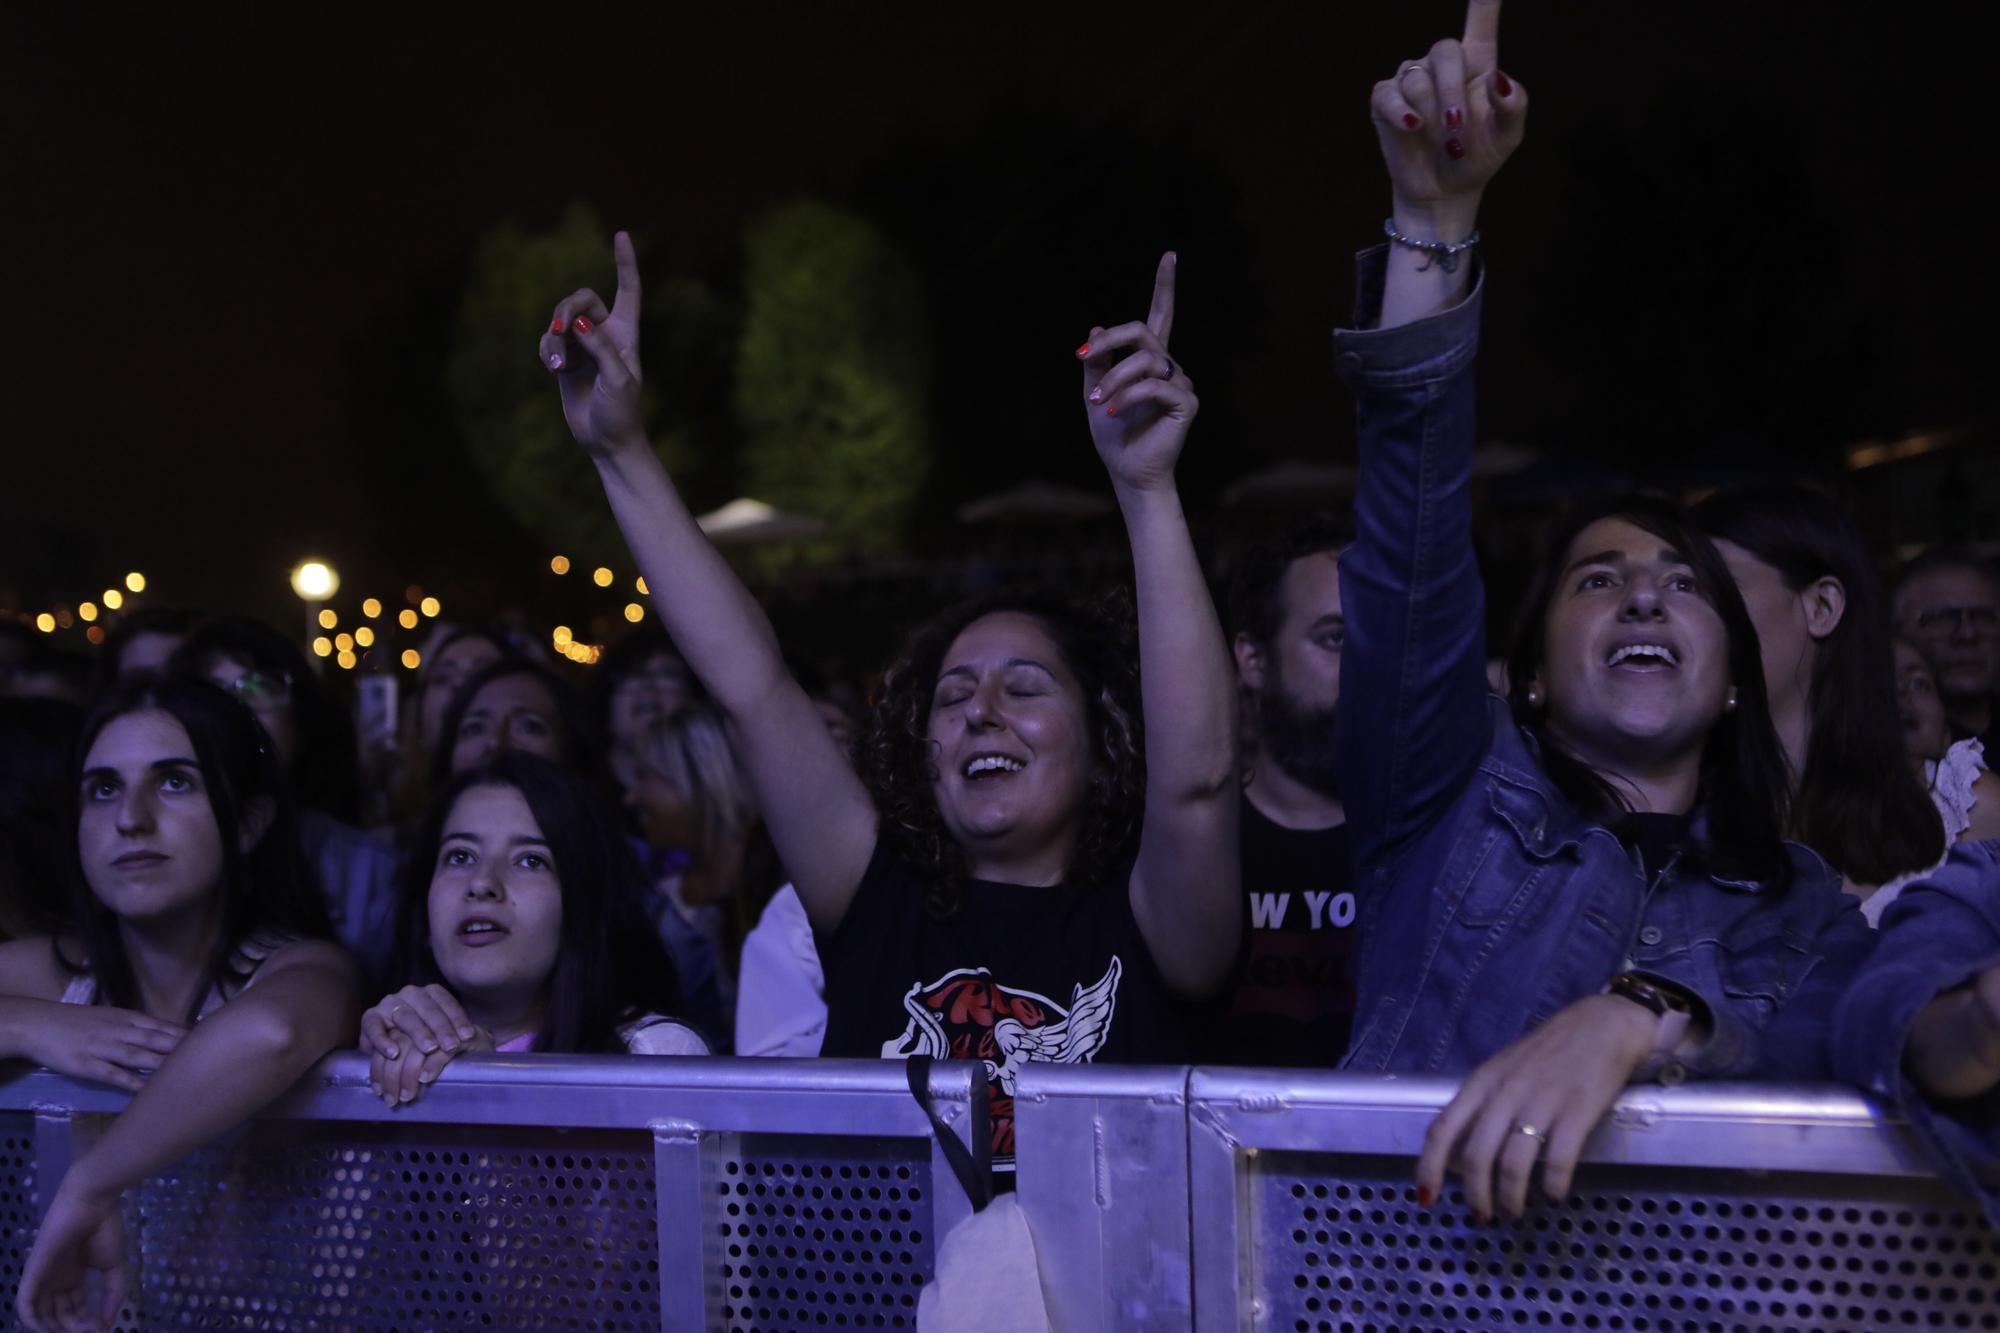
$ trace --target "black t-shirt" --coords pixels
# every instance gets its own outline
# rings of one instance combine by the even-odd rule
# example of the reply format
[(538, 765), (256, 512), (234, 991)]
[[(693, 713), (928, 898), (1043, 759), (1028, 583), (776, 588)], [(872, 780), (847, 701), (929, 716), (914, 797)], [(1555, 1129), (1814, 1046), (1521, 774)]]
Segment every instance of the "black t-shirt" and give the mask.
[(1632, 812), (1619, 817), (1610, 827), (1627, 849), (1638, 854), (1642, 876), (1649, 882), (1656, 880), (1663, 870), (1682, 853), (1690, 836), (1691, 820), (1688, 815), (1650, 812)]
[(828, 1057), (978, 1059), (988, 1062), (994, 1171), (1014, 1170), (1013, 1073), (1022, 1060), (1119, 1063), (1181, 1063), (1187, 1058), (1184, 1010), (1159, 977), (1131, 912), (1128, 868), (1112, 885), (1038, 888), (974, 880), (963, 885), (957, 912), (939, 921), (925, 907), (926, 883), (882, 839), (838, 929), (815, 937), (825, 974), (828, 1021), (821, 1053)]
[(1330, 1069), (1345, 1053), (1356, 999), (1352, 968), (1357, 900), (1353, 888), (1349, 835), (1344, 824), (1321, 830), (1293, 830), (1277, 824), (1259, 812), (1246, 796), (1240, 804), (1240, 859), (1244, 905), (1244, 945), (1231, 980), (1217, 1002), (1204, 1006), (1197, 1032), (1197, 1059), (1202, 1063)]

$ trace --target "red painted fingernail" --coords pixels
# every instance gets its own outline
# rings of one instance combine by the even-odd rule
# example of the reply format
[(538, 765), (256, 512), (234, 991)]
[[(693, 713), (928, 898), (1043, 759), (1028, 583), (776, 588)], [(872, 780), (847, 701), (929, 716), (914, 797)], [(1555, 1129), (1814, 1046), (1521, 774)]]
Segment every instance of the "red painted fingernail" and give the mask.
[(1450, 159), (1457, 160), (1465, 157), (1466, 151), (1462, 143), (1457, 138), (1450, 138), (1445, 143), (1445, 151)]
[(1115, 402), (1106, 404), (1106, 412), (1111, 415), (1115, 415), (1117, 410)]
[(1445, 114), (1445, 121), (1447, 128), (1454, 129), (1462, 128), (1464, 121), (1464, 113), (1461, 107), (1452, 106), (1447, 108)]
[(1417, 1200), (1421, 1206), (1429, 1207), (1437, 1200), (1434, 1192), (1429, 1186), (1419, 1186), (1417, 1190)]
[(1079, 358), (1083, 358), (1087, 357), (1091, 354), (1092, 348), (1089, 343), (1085, 343), (1077, 348), (1075, 354)]
[(565, 332), (566, 326), (565, 321), (559, 317), (551, 320), (550, 333), (560, 334)]
[(1421, 118), (1414, 113), (1406, 113), (1402, 118), (1404, 126), (1410, 130), (1415, 130), (1420, 128), (1422, 124)]
[(587, 333), (591, 331), (593, 326), (590, 320), (584, 316), (578, 316), (576, 320), (576, 328), (579, 333)]
[(1494, 74), (1494, 85), (1497, 92), (1503, 98), (1511, 96), (1513, 91), (1513, 85), (1511, 81), (1503, 72), (1496, 70)]

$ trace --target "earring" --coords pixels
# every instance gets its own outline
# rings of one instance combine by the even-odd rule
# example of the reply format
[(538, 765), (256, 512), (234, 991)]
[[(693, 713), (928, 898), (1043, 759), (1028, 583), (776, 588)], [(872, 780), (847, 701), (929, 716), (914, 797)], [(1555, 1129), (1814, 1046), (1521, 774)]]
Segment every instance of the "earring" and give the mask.
[(1530, 685), (1526, 691), (1526, 698), (1528, 705), (1532, 708), (1541, 708), (1543, 701), (1541, 689), (1538, 685)]
[(1725, 712), (1732, 713), (1736, 710), (1738, 701), (1738, 693), (1736, 687), (1732, 686), (1729, 690), (1725, 704)]

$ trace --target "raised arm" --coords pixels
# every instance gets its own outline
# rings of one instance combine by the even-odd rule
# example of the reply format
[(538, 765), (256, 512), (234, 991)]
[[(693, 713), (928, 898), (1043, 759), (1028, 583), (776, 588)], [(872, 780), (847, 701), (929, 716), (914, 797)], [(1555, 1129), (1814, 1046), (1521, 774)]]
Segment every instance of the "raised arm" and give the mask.
[(1474, 366), (1480, 306), (1471, 252), (1439, 252), (1470, 237), (1484, 187), (1520, 140), (1527, 95), (1494, 68), (1499, 0), (1472, 0), (1464, 42), (1448, 40), (1375, 87), (1371, 109), (1392, 185), (1392, 226), (1401, 236), (1434, 247), (1428, 251), (1397, 242), (1362, 255), (1356, 329), (1336, 332), (1337, 367), (1356, 398), (1360, 445), (1355, 542), (1339, 563), (1346, 634), (1336, 757), (1358, 865), (1378, 865), (1434, 820), (1467, 781), (1489, 742), (1483, 596), (1472, 543), (1469, 483), (1475, 437)]
[(285, 948), (263, 963), (253, 983), (190, 1031), (94, 1145), (73, 1163), (59, 1185), (24, 1268), (15, 1309), (29, 1329), (99, 1326), (59, 1319), (59, 1312), (86, 1315), (87, 1274), (97, 1273), (102, 1326), (108, 1328), (123, 1297), (126, 1275), (120, 1194), (245, 1121), (295, 1084), (325, 1054), (352, 1041), (359, 1004), (354, 966), (336, 945), (304, 941)]
[(1221, 983), (1235, 955), (1240, 919), (1234, 724), (1236, 704), (1231, 660), (1190, 535), (1173, 473), (1198, 403), (1184, 370), (1168, 355), (1178, 260), (1170, 252), (1159, 263), (1148, 320), (1093, 331), (1083, 349), (1085, 407), (1093, 439), (1108, 471), (1127, 527), (1135, 568), (1147, 780), (1140, 848), (1130, 887), (1134, 916), (1163, 978), (1182, 995), (1204, 996)]
[(650, 587), (652, 600), (678, 650), (729, 718), (773, 841), (815, 926), (830, 931), (844, 914), (874, 849), (878, 819), (872, 801), (802, 690), (785, 669), (774, 633), (762, 609), (702, 533), (646, 437), (641, 408), (641, 374), (637, 329), (641, 285), (630, 237), (621, 231), (614, 242), (619, 288), (609, 312), (594, 291), (580, 290), (558, 304), (540, 347), (541, 362), (557, 376), (568, 425), (596, 466), (617, 521)]

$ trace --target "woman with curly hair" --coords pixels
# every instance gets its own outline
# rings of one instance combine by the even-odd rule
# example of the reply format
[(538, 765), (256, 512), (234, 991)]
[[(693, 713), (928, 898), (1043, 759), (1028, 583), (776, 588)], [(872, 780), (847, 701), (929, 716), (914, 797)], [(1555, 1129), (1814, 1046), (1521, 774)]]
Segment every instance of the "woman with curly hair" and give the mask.
[(827, 978), (826, 1056), (982, 1058), (990, 1069), (995, 1170), (1011, 1172), (1013, 1079), (1024, 1060), (1168, 1061), (1182, 1051), (1174, 998), (1207, 995), (1226, 977), (1239, 932), (1232, 669), (1174, 486), (1174, 468), (1197, 405), (1189, 380), (1168, 354), (1176, 260), (1162, 258), (1148, 320), (1093, 331), (1078, 355), (1087, 423), (1125, 515), (1136, 571), (1138, 639), (1147, 669), (1137, 689), (1120, 638), (1105, 621), (1044, 598), (1005, 599), (972, 606), (931, 624), (886, 680), (858, 777), (783, 661), (765, 616), (698, 529), (647, 439), (641, 417), (637, 266), (628, 236), (615, 240), (619, 290), (612, 310), (586, 289), (559, 302), (539, 357), (557, 377), (569, 426), (591, 456), (670, 635), (731, 725), (777, 850), (813, 925)]

